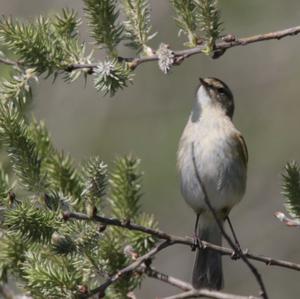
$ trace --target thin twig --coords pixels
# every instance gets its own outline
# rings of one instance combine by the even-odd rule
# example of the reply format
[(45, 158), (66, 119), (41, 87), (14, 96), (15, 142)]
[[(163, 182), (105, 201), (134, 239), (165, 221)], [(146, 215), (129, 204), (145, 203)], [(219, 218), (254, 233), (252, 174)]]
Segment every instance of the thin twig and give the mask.
[[(159, 239), (172, 241), (173, 244), (180, 244), (190, 246), (194, 246), (195, 244), (193, 238), (189, 237), (184, 237), (172, 235), (159, 230), (153, 229), (136, 224), (126, 221), (122, 221), (118, 219), (110, 218), (99, 216), (95, 216), (92, 218), (85, 214), (73, 212), (64, 212), (64, 220), (73, 219), (98, 222), (107, 225), (116, 226), (135, 231), (139, 231), (153, 236)], [(277, 266), (297, 271), (300, 271), (300, 264), (295, 263), (266, 256), (253, 254), (247, 250), (243, 250), (243, 255), (250, 259), (260, 262), (262, 262), (269, 266)], [(233, 256), (235, 252), (232, 249), (217, 245), (201, 240), (202, 245), (209, 250), (217, 251), (224, 255)]]
[(220, 299), (262, 299), (259, 297), (249, 296), (245, 296), (237, 295), (221, 292), (210, 290), (204, 289), (200, 289), (202, 290), (193, 290), (189, 291), (179, 294), (163, 298), (161, 299), (176, 299), (195, 298), (200, 298), (202, 297)]
[(15, 299), (19, 298), (28, 299), (33, 299), (32, 297), (24, 295), (15, 294), (11, 288), (7, 285), (3, 284), (0, 284), (0, 298), (2, 295), (3, 299)]
[(242, 260), (248, 267), (251, 271), (256, 279), (260, 287), (261, 293), (260, 295), (265, 299), (268, 299), (268, 297), (264, 283), (260, 274), (256, 268), (241, 251), (240, 248), (238, 248), (234, 242), (229, 236), (224, 229), (223, 225), (217, 214), (215, 210), (211, 204), (205, 187), (201, 180), (199, 172), (197, 167), (195, 155), (194, 150), (194, 143), (192, 143), (191, 151), (194, 169), (198, 183), (202, 190), (204, 195), (204, 198), (205, 202), (209, 208), (209, 209), (214, 217), (223, 236), (232, 248), (234, 250), (234, 254), (239, 254), (239, 256)]
[(0, 63), (13, 66), (18, 66), (18, 62), (14, 61), (11, 60), (6, 58), (1, 58), (0, 56)]
[[(300, 26), (297, 26), (286, 29), (268, 33), (256, 35), (250, 37), (240, 38), (236, 38), (231, 36), (231, 40), (226, 41), (226, 36), (223, 41), (216, 43), (214, 50), (214, 53), (218, 53), (218, 55), (212, 57), (219, 58), (227, 50), (234, 47), (241, 46), (245, 46), (254, 43), (270, 40), (279, 40), (283, 38), (288, 36), (292, 36), (296, 35), (300, 33)], [(181, 50), (173, 52), (175, 57), (174, 62), (175, 65), (181, 63), (185, 59), (197, 54), (203, 54), (203, 50), (205, 50), (205, 45), (200, 45), (190, 49)], [(143, 63), (157, 61), (159, 60), (159, 56), (155, 54), (150, 56), (144, 57), (128, 58), (120, 57), (119, 60), (127, 61), (132, 69), (134, 69)], [(68, 71), (85, 68), (92, 69), (96, 68), (99, 65), (95, 64), (73, 64), (68, 67)]]
[(238, 239), (232, 224), (229, 216), (227, 215), (226, 219), (228, 223), (229, 227), (229, 229), (230, 229), (235, 242), (237, 247), (239, 248), (239, 251), (241, 251), (241, 246)]
[(18, 69), (18, 70), (22, 70), (22, 64), (18, 61), (14, 61), (7, 58), (0, 57), (0, 64), (4, 64), (10, 66), (12, 66)]
[(204, 289), (199, 290), (195, 290), (192, 285), (184, 281), (166, 274), (160, 272), (150, 267), (144, 266), (141, 272), (146, 274), (149, 277), (160, 280), (173, 286), (174, 286), (186, 292), (180, 294), (165, 298), (163, 299), (174, 298), (172, 299), (187, 298), (197, 298), (202, 297), (226, 299), (228, 298), (233, 299), (261, 299), (261, 298), (250, 296), (243, 296), (230, 294), (222, 292), (215, 291)]
[(12, 291), (11, 289), (6, 286), (2, 284), (0, 284), (0, 295), (5, 299), (15, 299), (15, 295)]
[(145, 265), (140, 269), (137, 271), (140, 273), (145, 273), (148, 277), (165, 282), (166, 283), (182, 290), (183, 291), (188, 291), (193, 290), (193, 286), (187, 282), (183, 281), (184, 280), (179, 279), (167, 274), (161, 272), (149, 266), (145, 266)]
[(296, 218), (297, 219), (293, 219), (288, 217), (282, 212), (277, 211), (277, 212), (274, 213), (274, 216), (280, 221), (286, 225), (290, 227), (300, 227), (300, 220)]
[(164, 249), (172, 245), (173, 242), (169, 241), (163, 241), (157, 245), (147, 253), (144, 255), (140, 257), (135, 261), (126, 267), (116, 273), (104, 282), (103, 284), (96, 288), (92, 290), (87, 294), (83, 295), (82, 298), (88, 298), (96, 294), (99, 294), (99, 298), (103, 298), (105, 294), (106, 289), (112, 284), (114, 283), (126, 275), (126, 274), (131, 273), (140, 266), (147, 260), (151, 258), (159, 252)]
[[(242, 38), (236, 38), (235, 36), (229, 35), (231, 37), (225, 36), (222, 41), (216, 43), (212, 56), (214, 58), (218, 58), (224, 54), (226, 50), (234, 47), (241, 46), (245, 46), (254, 43), (271, 40), (279, 40), (288, 36), (292, 36), (296, 35), (300, 33), (300, 26), (297, 26), (286, 29), (268, 33), (256, 35), (248, 37)], [(206, 45), (200, 45), (193, 48), (175, 51), (173, 51), (174, 57), (174, 65), (178, 65), (185, 59), (197, 54), (204, 54), (204, 50), (206, 49)], [(150, 56), (140, 57), (118, 57), (119, 60), (128, 62), (130, 68), (133, 70), (143, 63), (151, 62), (160, 60), (157, 54), (154, 54)], [(64, 68), (65, 72), (70, 72), (74, 70), (81, 69), (88, 69), (91, 71), (88, 73), (93, 73), (93, 70), (99, 65), (96, 63), (92, 63), (88, 64), (72, 64)], [(16, 66), (21, 66), (21, 62), (13, 61), (8, 59), (0, 58), (0, 63)]]
[[(98, 293), (98, 298), (104, 298), (106, 289), (111, 285), (122, 278), (127, 274), (135, 272), (139, 272), (139, 269), (141, 266), (146, 267), (145, 262), (150, 259), (158, 253), (164, 249), (169, 247), (173, 245), (173, 241), (164, 241), (157, 245), (147, 253), (145, 255), (141, 256), (132, 263), (126, 267), (120, 270), (108, 279), (102, 284), (98, 287), (92, 290), (87, 294), (82, 295), (81, 298), (89, 298), (94, 295)], [(221, 292), (208, 290), (204, 289), (200, 291), (195, 289), (189, 284), (176, 278), (165, 275), (161, 273), (150, 268), (144, 272), (149, 276), (161, 280), (179, 288), (184, 290), (188, 290), (188, 292), (183, 294), (191, 293), (194, 297), (173, 297), (176, 298), (188, 298), (205, 297), (219, 299), (261, 299), (261, 298), (250, 296), (240, 296)], [(165, 276), (168, 276), (167, 280)]]

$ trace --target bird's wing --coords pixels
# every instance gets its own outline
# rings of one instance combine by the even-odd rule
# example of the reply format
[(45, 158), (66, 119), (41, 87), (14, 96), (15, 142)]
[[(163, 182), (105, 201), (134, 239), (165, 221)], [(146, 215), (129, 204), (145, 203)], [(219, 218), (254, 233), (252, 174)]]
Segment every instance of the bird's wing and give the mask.
[(243, 137), (240, 133), (237, 133), (236, 136), (237, 143), (237, 147), (238, 153), (243, 162), (245, 166), (246, 167), (247, 167), (248, 159), (248, 152), (247, 147), (245, 141)]
[[(234, 139), (234, 145), (235, 149), (234, 154), (236, 159), (237, 158), (241, 160), (246, 169), (247, 166), (248, 158), (248, 153), (246, 144), (244, 139), (242, 135), (238, 132), (231, 137)], [(223, 189), (224, 187), (228, 182), (225, 178), (227, 177), (229, 172), (231, 171), (230, 169), (225, 167), (226, 168), (220, 168), (219, 172), (219, 176), (217, 184), (217, 190), (219, 191)]]

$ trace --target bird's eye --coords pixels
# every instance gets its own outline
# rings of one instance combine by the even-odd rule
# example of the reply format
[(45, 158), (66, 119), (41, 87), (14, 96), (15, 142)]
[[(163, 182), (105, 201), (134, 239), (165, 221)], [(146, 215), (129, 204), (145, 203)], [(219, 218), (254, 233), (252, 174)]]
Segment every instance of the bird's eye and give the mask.
[(222, 87), (220, 88), (218, 88), (218, 93), (222, 95), (226, 95), (226, 92), (224, 88)]

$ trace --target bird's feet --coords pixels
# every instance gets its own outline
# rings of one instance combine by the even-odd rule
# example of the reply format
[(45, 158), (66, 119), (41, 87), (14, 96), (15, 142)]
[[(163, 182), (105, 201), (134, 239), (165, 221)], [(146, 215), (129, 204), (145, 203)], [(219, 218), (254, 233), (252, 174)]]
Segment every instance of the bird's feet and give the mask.
[(232, 260), (236, 260), (240, 259), (241, 255), (246, 255), (248, 253), (248, 249), (243, 250), (239, 247), (237, 247), (237, 250), (233, 251), (231, 255), (231, 258)]
[(231, 259), (233, 260), (237, 260), (240, 259), (242, 253), (240, 249), (236, 250), (238, 251), (233, 251), (231, 255)]
[(194, 233), (192, 239), (193, 237), (193, 243), (191, 247), (191, 250), (194, 251), (198, 248), (202, 248), (203, 246), (202, 242), (201, 241), (197, 235), (197, 234)]

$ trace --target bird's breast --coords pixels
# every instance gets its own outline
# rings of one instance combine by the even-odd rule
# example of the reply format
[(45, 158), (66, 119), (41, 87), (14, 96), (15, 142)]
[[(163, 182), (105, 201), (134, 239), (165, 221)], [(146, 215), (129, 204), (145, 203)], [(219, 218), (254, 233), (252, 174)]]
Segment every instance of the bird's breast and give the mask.
[[(204, 193), (201, 185), (203, 185), (208, 195), (210, 202), (217, 211), (226, 208), (230, 208), (240, 201), (245, 191), (246, 183), (246, 168), (238, 154), (237, 143), (234, 137), (238, 131), (237, 131), (229, 120), (224, 121), (194, 124), (189, 122), (182, 136), (179, 147), (178, 156), (178, 165), (181, 183), (181, 190), (184, 197), (188, 204), (198, 213), (207, 209), (204, 199)], [(195, 166), (200, 176), (201, 184), (199, 184), (195, 171)], [(194, 166), (192, 152), (192, 145), (194, 148), (195, 164)]]

